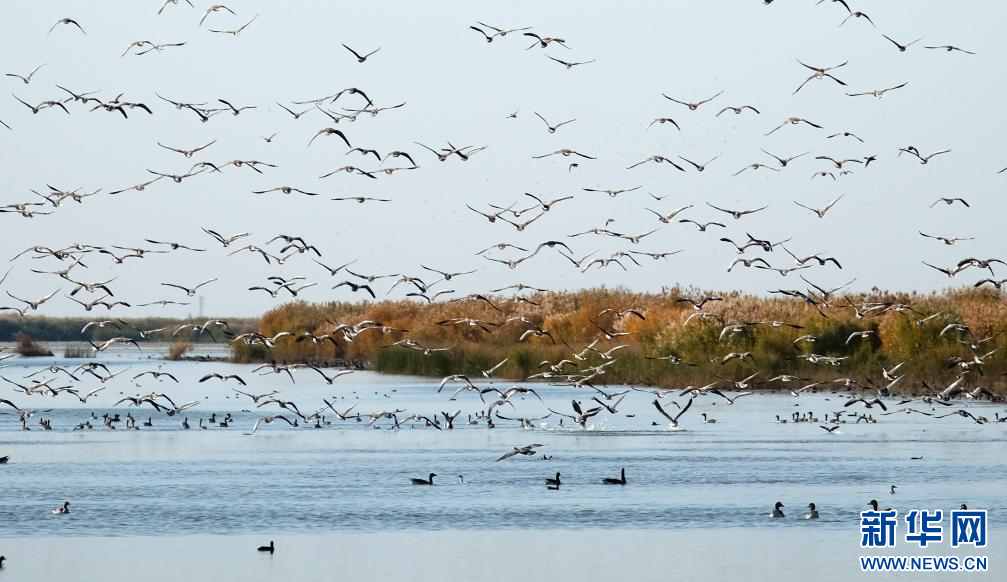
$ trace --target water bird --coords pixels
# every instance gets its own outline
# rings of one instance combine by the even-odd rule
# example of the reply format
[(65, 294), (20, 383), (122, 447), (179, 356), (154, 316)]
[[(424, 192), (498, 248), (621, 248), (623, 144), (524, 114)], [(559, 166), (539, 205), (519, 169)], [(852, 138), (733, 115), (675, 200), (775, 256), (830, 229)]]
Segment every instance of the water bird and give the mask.
[(550, 477), (545, 478), (545, 482), (547, 485), (554, 486), (558, 488), (561, 484), (561, 476), (560, 472), (557, 472), (554, 478), (548, 478)]
[(784, 504), (780, 501), (776, 502), (772, 511), (770, 515), (771, 518), (782, 518), (786, 516), (781, 509), (784, 508)]
[(620, 478), (615, 478), (607, 477), (602, 479), (602, 483), (608, 485), (626, 485), (627, 483), (625, 468), (623, 467), (620, 472)]
[(65, 501), (62, 506), (58, 506), (52, 509), (51, 513), (55, 515), (65, 515), (70, 513), (69, 509), (70, 501)]
[(267, 552), (272, 555), (275, 551), (274, 541), (271, 540), (268, 546), (261, 546), (257, 548), (257, 551), (262, 552)]
[(820, 515), (814, 502), (808, 504), (808, 511), (805, 515), (805, 519), (819, 519)]
[[(875, 512), (879, 511), (879, 508), (879, 504), (877, 500), (876, 499), (872, 499), (866, 504), (872, 507), (872, 511), (876, 511)], [(891, 511), (891, 508), (886, 508), (882, 510), (880, 510), (881, 511)]]
[(411, 478), (410, 481), (412, 485), (433, 485), (433, 480), (436, 475), (435, 473), (430, 473), (427, 479), (417, 478)]

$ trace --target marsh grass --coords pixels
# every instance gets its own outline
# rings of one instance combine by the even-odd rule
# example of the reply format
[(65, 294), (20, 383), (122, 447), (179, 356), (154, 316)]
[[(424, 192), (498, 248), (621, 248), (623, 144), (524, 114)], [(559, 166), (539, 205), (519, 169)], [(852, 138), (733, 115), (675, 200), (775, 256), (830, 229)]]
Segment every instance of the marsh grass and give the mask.
[(64, 348), (63, 357), (67, 359), (87, 359), (92, 358), (94, 353), (88, 344), (73, 343), (71, 344), (67, 344)]
[[(729, 323), (776, 320), (799, 325), (804, 329), (763, 325), (719, 339), (722, 325), (716, 321), (683, 323), (695, 310), (677, 298), (700, 294), (696, 289), (669, 288), (657, 293), (639, 293), (621, 289), (597, 288), (571, 292), (536, 293), (525, 297), (538, 305), (516, 302), (506, 296), (490, 297), (498, 311), (484, 302), (470, 299), (427, 305), (409, 301), (290, 303), (267, 312), (259, 322), (259, 331), (269, 337), (280, 331), (326, 333), (339, 323), (354, 324), (367, 318), (408, 332), (364, 331), (351, 342), (315, 344), (283, 337), (273, 349), (236, 344), (231, 348), (235, 361), (316, 362), (350, 359), (365, 361), (369, 367), (382, 372), (438, 376), (462, 372), (473, 376), (507, 358), (507, 363), (496, 375), (516, 380), (541, 371), (540, 362), (566, 359), (600, 336), (594, 322), (613, 331), (631, 333), (614, 341), (599, 340), (597, 347), (602, 351), (624, 342), (628, 347), (612, 354), (618, 359), (598, 381), (605, 383), (633, 383), (662, 386), (707, 383), (715, 375), (737, 379), (757, 370), (764, 381), (782, 372), (823, 382), (848, 377), (882, 386), (881, 369), (905, 360), (908, 376), (894, 387), (903, 393), (918, 390), (923, 380), (937, 387), (953, 380), (958, 371), (946, 365), (951, 356), (972, 357), (966, 338), (950, 332), (940, 338), (939, 333), (950, 321), (969, 325), (976, 339), (994, 336), (975, 351), (980, 354), (997, 350), (968, 383), (1004, 391), (1003, 373), (1007, 370), (1007, 336), (996, 335), (1007, 323), (1007, 306), (1000, 297), (971, 289), (955, 289), (925, 294), (876, 291), (868, 295), (852, 294), (835, 300), (826, 318), (800, 300), (761, 297), (734, 292), (720, 294), (724, 301), (707, 303), (707, 309)], [(921, 327), (914, 321), (921, 315), (890, 312), (858, 320), (846, 300), (858, 305), (870, 301), (910, 304), (920, 314), (944, 313)], [(803, 350), (825, 355), (847, 357), (840, 366), (816, 365), (794, 358), (801, 353), (791, 342), (805, 333), (818, 337)], [(516, 341), (527, 325), (519, 321), (504, 324), (505, 318), (521, 314), (550, 332), (557, 341), (532, 336), (525, 342)], [(503, 324), (487, 333), (476, 327), (436, 325), (440, 320), (469, 317)], [(424, 355), (422, 351), (387, 345), (407, 337), (427, 347), (451, 347), (450, 351)], [(619, 320), (598, 314), (605, 308), (635, 308), (646, 314), (645, 322), (631, 316)], [(756, 362), (714, 363), (710, 360), (732, 352), (751, 352)], [(674, 353), (695, 366), (675, 365), (646, 358)], [(875, 334), (845, 343), (852, 332), (873, 330)], [(593, 354), (586, 360), (589, 366), (604, 360)], [(761, 385), (772, 389), (783, 385)]]
[(36, 342), (26, 334), (19, 331), (16, 335), (16, 341), (15, 352), (23, 357), (45, 357), (53, 355), (51, 351)]

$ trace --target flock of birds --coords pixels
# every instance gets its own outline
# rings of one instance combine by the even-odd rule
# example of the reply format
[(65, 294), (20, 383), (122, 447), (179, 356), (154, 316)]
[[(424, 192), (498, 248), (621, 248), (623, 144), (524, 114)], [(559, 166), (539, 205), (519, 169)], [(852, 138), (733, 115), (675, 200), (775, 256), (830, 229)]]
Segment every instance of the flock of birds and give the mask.
[[(153, 236), (140, 243), (50, 245), (33, 243), (11, 259), (17, 264), (0, 277), (0, 287), (10, 302), (0, 310), (26, 318), (58, 298), (77, 303), (84, 312), (110, 313), (82, 327), (85, 340), (97, 329), (116, 329), (116, 338), (90, 343), (95, 354), (114, 348), (142, 351), (147, 340), (168, 340), (180, 334), (272, 348), (283, 342), (348, 343), (365, 333), (387, 338), (385, 348), (415, 350), (429, 356), (453, 346), (424, 344), (383, 321), (333, 322), (275, 333), (232, 333), (224, 319), (193, 322), (171, 329), (139, 329), (124, 319), (123, 309), (183, 306), (201, 293), (216, 291), (222, 277), (152, 282), (149, 297), (138, 300), (117, 295), (116, 276), (100, 279), (87, 274), (93, 264), (154, 275), (147, 264), (168, 253), (187, 253), (195, 266), (241, 254), (254, 256), (269, 271), (291, 263), (320, 270), (318, 278), (268, 273), (247, 291), (291, 301), (326, 280), (332, 291), (374, 300), (397, 291), (423, 304), (458, 302), (472, 313), (436, 324), (514, 336), (514, 342), (545, 342), (570, 348), (563, 360), (540, 362), (540, 372), (501, 388), (494, 377), (508, 359), (476, 374), (454, 373), (442, 379), (437, 392), (451, 386), (451, 400), (470, 395), (486, 407), (464, 419), (467, 425), (494, 428), (498, 422), (538, 431), (548, 419), (558, 419), (555, 426), (588, 429), (603, 415), (618, 415), (620, 403), (632, 393), (652, 399), (655, 425), (678, 431), (695, 400), (714, 398), (733, 405), (762, 380), (753, 354), (730, 349), (731, 341), (758, 328), (789, 334), (800, 359), (823, 368), (822, 380), (784, 374), (763, 381), (788, 387), (795, 398), (806, 391), (829, 390), (845, 395), (845, 406), (820, 420), (810, 413), (778, 414), (778, 423), (811, 422), (833, 435), (844, 422), (876, 423), (874, 412), (963, 418), (980, 425), (1007, 421), (998, 412), (992, 420), (959, 404), (961, 400), (999, 399), (992, 390), (977, 383), (993, 350), (984, 349), (996, 336), (983, 337), (950, 313), (924, 313), (911, 304), (862, 299), (855, 303), (845, 288), (811, 282), (810, 269), (842, 269), (841, 256), (796, 251), (797, 243), (744, 232), (745, 238), (717, 237), (738, 254), (726, 268), (774, 271), (783, 279), (798, 270), (806, 287), (772, 289), (771, 294), (792, 298), (826, 318), (831, 311), (853, 312), (859, 320), (902, 315), (963, 351), (946, 363), (953, 376), (943, 387), (918, 383), (904, 399), (892, 394), (910, 382), (911, 361), (880, 369), (883, 383), (840, 375), (847, 353), (815, 354), (815, 337), (795, 323), (773, 320), (727, 320), (714, 309), (721, 298), (715, 294), (678, 298), (695, 308), (679, 326), (695, 321), (719, 324), (719, 351), (707, 355), (725, 371), (701, 387), (607, 389), (603, 376), (626, 346), (627, 320), (648, 315), (632, 305), (610, 305), (591, 320), (598, 334), (588, 345), (572, 346), (538, 314), (535, 294), (548, 290), (523, 283), (464, 294), (452, 288), (473, 278), (479, 267), (456, 270), (417, 265), (413, 272), (383, 273), (359, 268), (356, 261), (331, 261), (308, 233), (281, 233), (256, 239), (251, 232), (225, 233), (206, 225), (185, 242)], [(433, 146), (416, 140), (388, 147), (368, 143), (364, 133), (338, 128), (408, 107), (405, 101), (380, 106), (371, 91), (351, 86), (310, 98), (295, 98), (276, 104), (292, 122), (314, 123), (291, 148), (346, 147), (345, 155), (356, 161), (322, 173), (320, 179), (339, 174), (374, 180), (419, 170), (427, 163), (477, 163), (490, 146), (445, 139)], [(639, 267), (644, 260), (665, 261), (682, 250), (642, 251), (639, 246), (662, 229), (691, 227), (708, 234), (769, 210), (769, 205), (739, 209), (711, 202), (669, 209), (642, 208), (655, 227), (642, 232), (624, 232), (604, 217), (600, 226), (529, 244), (515, 237), (475, 251), (481, 266), (516, 270), (528, 261), (549, 255), (580, 273), (599, 269)], [(211, 95), (193, 102), (156, 93), (140, 100), (68, 88), (46, 78), (46, 63), (6, 75), (18, 88), (11, 96), (24, 118), (4, 108), (1, 124), (12, 132), (27, 130), (31, 116), (111, 113), (125, 123), (137, 116), (176, 115), (169, 123), (210, 123), (221, 115), (263, 124), (262, 104)], [(223, 147), (214, 139), (191, 146), (150, 140), (180, 163), (171, 170), (148, 169), (110, 189), (44, 185), (25, 201), (0, 204), (1, 214), (41, 221), (72, 203), (85, 206), (99, 196), (131, 195), (233, 171), (250, 171), (263, 181), (253, 196), (322, 196), (315, 188), (278, 184), (269, 177), (278, 164), (240, 157), (227, 161), (211, 157)], [(452, 431), (461, 410), (422, 414), (397, 408), (361, 412), (326, 399), (309, 405), (288, 400), (277, 390), (261, 393), (231, 388), (258, 411), (249, 435), (266, 425), (321, 428), (336, 422), (359, 422), (396, 429), (410, 425)], [(28, 398), (74, 398), (86, 406), (126, 370), (111, 371), (104, 362), (89, 361), (73, 369), (53, 364), (19, 378), (2, 377), (20, 401), (0, 397), (0, 405), (16, 416), (23, 430), (53, 430), (51, 419), (30, 420), (45, 411), (23, 404)], [(561, 196), (531, 193), (481, 206), (466, 205), (473, 218), (516, 235), (535, 232), (544, 217), (569, 209), (587, 214), (599, 193), (612, 198), (632, 195), (643, 186), (594, 186)], [(191, 424), (187, 415), (200, 401), (177, 401), (161, 389), (124, 396), (112, 405), (150, 408), (148, 420), (110, 412), (83, 420), (74, 430), (152, 427), (154, 414), (181, 418), (181, 429), (230, 428), (232, 414), (208, 414)], [(762, 159), (725, 172), (788, 172), (808, 160), (811, 179), (839, 180), (890, 161), (884, 155), (863, 151), (849, 158), (809, 150), (781, 156), (762, 148)], [(715, 108), (715, 115), (761, 116), (760, 105), (726, 101), (724, 89), (697, 99), (680, 88), (662, 97), (669, 108), (644, 126), (686, 132), (683, 116), (694, 120)], [(528, 47), (568, 70), (588, 66), (596, 59), (571, 59), (576, 43), (530, 27), (511, 28), (474, 21), (467, 32), (494, 46), (525, 38)], [(911, 94), (908, 81), (852, 92), (842, 78), (849, 61), (824, 66), (796, 61), (794, 93), (837, 90), (851, 98)], [(233, 37), (253, 34), (260, 15), (246, 15), (219, 3), (203, 9), (194, 27)], [(966, 272), (983, 272), (973, 286), (1000, 290), (1007, 281), (996, 273), (1005, 260), (970, 256), (946, 267), (923, 263), (951, 279)], [(697, 160), (655, 152), (619, 170), (630, 176), (637, 166), (656, 165), (674, 172), (718, 172), (720, 154)], [(821, 132), (826, 144), (860, 149), (868, 142), (850, 131), (829, 129), (804, 117), (788, 116), (764, 135), (800, 128)], [(591, 398), (574, 399), (567, 410), (544, 409), (532, 412), (521, 401), (542, 400), (533, 380), (585, 390)], [(567, 174), (599, 159), (583, 143), (528, 153), (532, 159), (560, 159)], [(262, 365), (251, 372), (295, 378), (295, 371), (308, 370), (328, 386), (353, 370), (329, 369), (304, 363)], [(891, 153), (924, 165), (952, 159), (952, 148), (906, 145)], [(121, 58), (183, 49), (186, 43), (138, 40), (128, 43)], [(835, 0), (842, 26), (876, 28), (881, 24), (843, 0)], [(88, 36), (86, 19), (65, 16), (43, 34)], [(543, 131), (562, 139), (566, 126), (583, 121), (532, 112)], [(340, 43), (347, 57), (366, 67), (383, 56), (380, 46), (354, 47)], [(620, 249), (605, 257), (573, 247), (592, 239), (618, 242)], [(155, 369), (132, 375), (133, 384), (179, 382), (171, 373)], [(840, 194), (822, 205), (793, 202), (821, 221), (846, 197)], [(920, 236), (951, 247), (974, 237), (918, 231)], [(972, 208), (973, 203), (960, 196), (937, 197), (929, 206)], [(392, 204), (390, 197), (334, 196), (333, 201), (372, 204)], [(240, 375), (212, 372), (198, 381), (247, 384)], [(965, 58), (976, 53), (948, 44), (919, 46)], [(867, 328), (851, 333), (845, 343), (851, 351), (876, 332)], [(673, 366), (692, 366), (677, 353), (648, 354)], [(917, 53), (918, 38), (906, 44), (882, 34), (896, 51)], [(536, 453), (539, 443), (515, 448), (497, 460)], [(618, 477), (604, 477), (602, 484), (627, 485), (625, 468)], [(166, 0), (157, 13), (185, 8), (179, 0)], [(9, 276), (26, 261), (35, 277)], [(260, 136), (265, 147), (277, 147), (277, 131)], [(561, 488), (559, 472), (544, 482), (549, 489)], [(432, 486), (435, 472), (410, 483)], [(15, 361), (10, 353), (0, 355), (0, 369)], [(517, 109), (501, 118), (512, 121), (525, 115)], [(668, 196), (648, 195), (656, 207)], [(69, 501), (52, 512), (68, 515)], [(778, 263), (778, 249), (794, 262)], [(819, 517), (813, 502), (805, 517)], [(717, 422), (704, 411), (702, 423)], [(771, 516), (783, 517), (781, 502)]]

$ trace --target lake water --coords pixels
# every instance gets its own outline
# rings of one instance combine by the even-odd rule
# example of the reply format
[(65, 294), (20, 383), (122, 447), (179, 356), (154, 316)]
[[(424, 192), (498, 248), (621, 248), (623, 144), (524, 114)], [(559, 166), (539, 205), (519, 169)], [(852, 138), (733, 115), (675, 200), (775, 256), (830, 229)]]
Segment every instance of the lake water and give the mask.
[[(165, 549), (187, 557), (169, 579), (180, 579), (196, 563), (204, 574), (231, 563), (222, 579), (264, 579), (318, 571), (304, 564), (330, 558), (366, 579), (387, 578), (492, 580), (519, 574), (561, 580), (635, 577), (650, 580), (685, 573), (687, 579), (734, 579), (742, 568), (752, 580), (813, 571), (813, 579), (846, 579), (859, 570), (859, 514), (871, 498), (897, 509), (957, 509), (961, 503), (988, 510), (992, 542), (985, 552), (995, 572), (1005, 553), (999, 542), (1007, 495), (1007, 422), (979, 425), (959, 416), (941, 419), (868, 410), (879, 422), (855, 424), (852, 416), (832, 435), (819, 428), (829, 411), (863, 412), (862, 404), (844, 410), (845, 394), (761, 394), (740, 398), (734, 406), (713, 395), (700, 397), (681, 419), (684, 430), (670, 431), (645, 392), (629, 391), (616, 414), (600, 413), (582, 429), (549, 417), (532, 430), (496, 418), (496, 429), (466, 425), (466, 416), (486, 408), (473, 391), (449, 401), (451, 386), (437, 394), (437, 381), (355, 372), (326, 385), (314, 370), (296, 370), (293, 377), (253, 374), (249, 365), (146, 360), (122, 351), (105, 359), (112, 372), (129, 368), (84, 405), (70, 395), (25, 397), (4, 381), (0, 396), (37, 411), (24, 432), (14, 411), (0, 406), (0, 454), (12, 457), (0, 470), (0, 551), (10, 562), (0, 575), (19, 580), (60, 580), (84, 567), (118, 562), (120, 554), (136, 569), (161, 558)], [(404, 409), (397, 418), (462, 410), (453, 430), (438, 431), (416, 421), (393, 431), (390, 420), (341, 421), (327, 413), (331, 426), (291, 428), (280, 420), (248, 435), (257, 417), (282, 412), (274, 404), (260, 409), (230, 386), (255, 394), (275, 389), (307, 414), (328, 399), (341, 411), (356, 402), (355, 414)], [(535, 385), (545, 402), (530, 394), (498, 409), (502, 415), (538, 417), (552, 409), (570, 414), (572, 398), (593, 406), (591, 390)], [(163, 390), (176, 401), (200, 400), (185, 413), (193, 430), (181, 430), (181, 419), (115, 402), (125, 396)], [(98, 419), (93, 430), (71, 431), (94, 413), (151, 418), (151, 428), (107, 430)], [(81, 361), (10, 359), (0, 375), (23, 384), (26, 375), (52, 363), (75, 366)], [(1005, 406), (964, 400), (938, 414), (962, 408), (993, 419)], [(494, 461), (512, 446), (542, 443), (536, 455)], [(232, 427), (198, 430), (198, 420), (231, 413)], [(210, 372), (240, 374), (248, 386), (197, 379)], [(130, 378), (152, 368), (174, 374), (181, 383)], [(253, 547), (274, 538), (281, 549), (272, 558), (256, 555)], [(795, 412), (812, 413), (822, 422), (776, 423)], [(623, 466), (627, 472), (627, 486), (602, 486), (602, 477), (616, 477)], [(434, 487), (411, 486), (410, 479), (437, 472)], [(787, 519), (772, 520), (767, 516), (777, 500), (784, 502)], [(543, 479), (561, 471), (562, 489), (547, 491)], [(801, 520), (808, 502), (817, 504), (821, 520)], [(50, 508), (70, 500), (70, 516), (51, 516)], [(79, 382), (82, 394), (102, 384), (87, 374)], [(37, 420), (49, 419), (54, 430), (43, 432)], [(946, 541), (932, 555), (952, 554)], [(47, 560), (53, 550), (73, 560)], [(909, 406), (930, 412), (931, 407), (917, 401)], [(703, 424), (703, 411), (718, 422)], [(118, 580), (117, 569), (102, 579)], [(137, 574), (124, 568), (121, 580)], [(913, 553), (902, 543), (897, 554)], [(665, 398), (666, 410), (678, 410)]]

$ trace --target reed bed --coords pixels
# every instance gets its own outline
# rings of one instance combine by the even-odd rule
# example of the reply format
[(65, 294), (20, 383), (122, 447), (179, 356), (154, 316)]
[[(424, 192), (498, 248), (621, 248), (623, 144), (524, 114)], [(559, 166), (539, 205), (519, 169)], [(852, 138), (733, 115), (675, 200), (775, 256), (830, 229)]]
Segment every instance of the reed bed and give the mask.
[[(493, 305), (474, 299), (426, 304), (401, 299), (370, 302), (288, 303), (265, 313), (257, 328), (268, 337), (280, 332), (327, 334), (338, 325), (373, 320), (400, 331), (367, 330), (352, 340), (317, 344), (282, 337), (274, 348), (236, 343), (231, 347), (235, 361), (310, 362), (322, 363), (358, 361), (380, 372), (438, 376), (461, 373), (475, 376), (506, 358), (507, 362), (497, 373), (498, 378), (522, 379), (543, 369), (540, 362), (568, 359), (600, 336), (597, 325), (610, 331), (630, 333), (611, 341), (601, 339), (596, 346), (601, 352), (622, 343), (628, 346), (611, 354), (616, 360), (597, 381), (608, 384), (627, 383), (661, 386), (705, 384), (718, 378), (739, 379), (757, 370), (762, 381), (784, 373), (823, 382), (849, 377), (865, 385), (883, 386), (882, 369), (906, 360), (906, 377), (892, 388), (894, 392), (919, 392), (923, 382), (941, 388), (959, 374), (948, 362), (954, 356), (969, 358), (996, 350), (966, 382), (971, 386), (981, 385), (1002, 393), (1007, 389), (1007, 338), (998, 334), (1007, 324), (1007, 306), (1000, 296), (972, 289), (953, 289), (925, 294), (880, 291), (836, 297), (824, 316), (799, 299), (754, 296), (737, 292), (716, 294), (724, 300), (707, 303), (706, 310), (724, 320), (684, 321), (697, 311), (681, 297), (701, 295), (698, 289), (667, 288), (653, 294), (605, 287), (568, 292), (551, 292), (489, 297)], [(850, 304), (861, 305), (866, 301), (911, 305), (916, 313), (891, 311), (859, 319)], [(761, 324), (719, 339), (724, 324), (779, 321), (802, 326), (798, 329)], [(550, 333), (554, 339), (532, 336), (522, 343), (517, 340), (529, 323), (505, 320), (521, 315)], [(804, 351), (847, 358), (838, 366), (812, 364), (797, 358)], [(437, 325), (440, 321), (465, 317), (500, 324), (487, 331), (468, 325)], [(449, 351), (430, 353), (389, 344), (407, 337), (426, 347), (450, 347)], [(719, 363), (719, 358), (731, 352), (750, 352), (755, 361)], [(607, 308), (640, 310), (647, 319), (600, 313)], [(973, 331), (971, 336), (954, 332), (938, 335), (948, 323), (964, 323)], [(693, 366), (649, 359), (674, 353)], [(874, 334), (845, 343), (853, 331), (873, 330)], [(796, 348), (792, 340), (808, 333), (817, 338)], [(590, 352), (585, 365), (603, 363), (602, 356)], [(920, 326), (916, 320), (939, 311), (940, 315)], [(785, 385), (767, 382), (754, 387), (778, 389)], [(969, 342), (993, 336), (973, 349)]]

